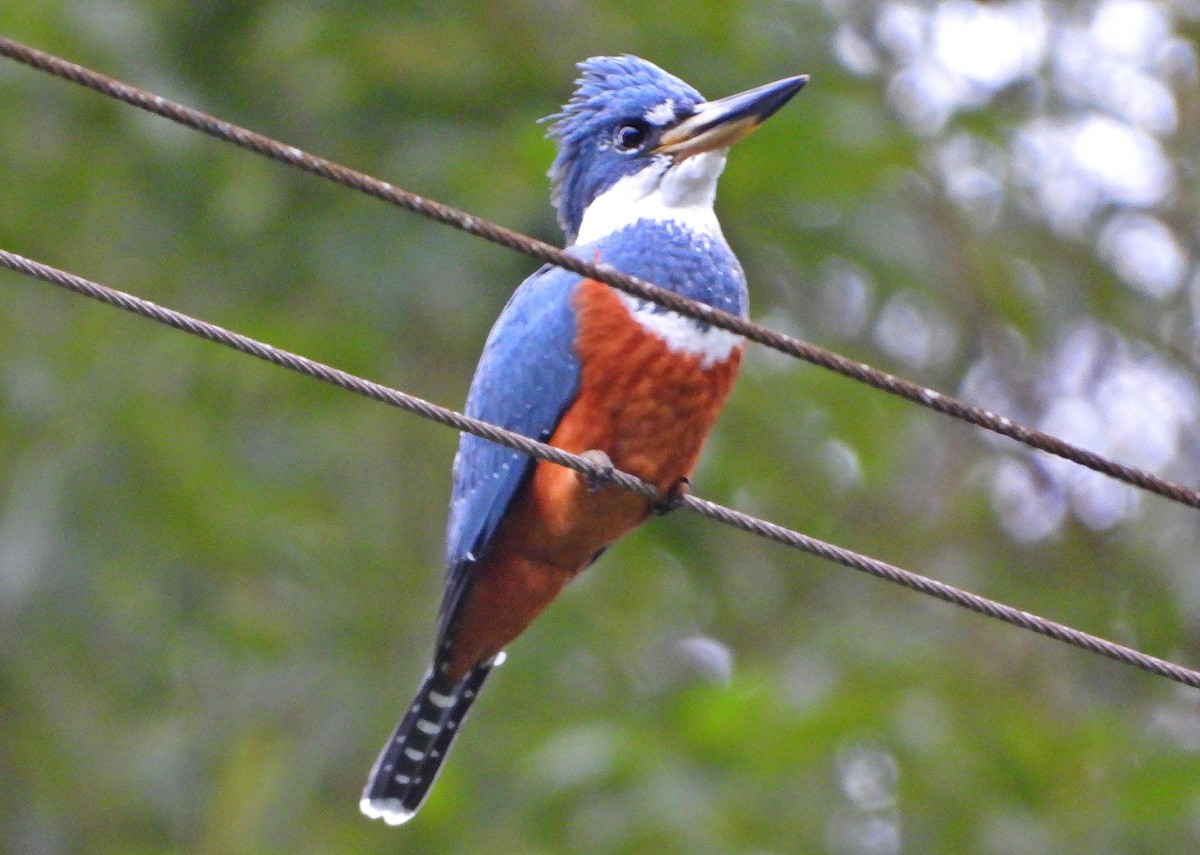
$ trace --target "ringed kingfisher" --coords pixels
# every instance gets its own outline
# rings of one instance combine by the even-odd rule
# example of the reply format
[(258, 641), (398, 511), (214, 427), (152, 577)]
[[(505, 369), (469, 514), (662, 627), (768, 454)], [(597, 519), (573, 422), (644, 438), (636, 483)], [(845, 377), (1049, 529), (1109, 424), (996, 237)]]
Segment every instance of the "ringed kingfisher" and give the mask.
[[(518, 286), (486, 340), (467, 400), (465, 413), (636, 475), (676, 500), (685, 488), (707, 435), (733, 384), (743, 349), (742, 338), (548, 264)], [(398, 826), (418, 811), (489, 671), (504, 659), (503, 648), (520, 634), (572, 578), (595, 561), (610, 544), (671, 502), (657, 503), (465, 433), (455, 457), (446, 549), (447, 574), (433, 661), (413, 702), (371, 770), (360, 804), (362, 813)], [(548, 130), (558, 149), (551, 168), (552, 200), (571, 255), (612, 267), (742, 317), (748, 313), (745, 275), (722, 234), (712, 206), (729, 145), (744, 137), (791, 99), (809, 78), (795, 76), (714, 101), (645, 59), (627, 56), (589, 58), (580, 64), (576, 90)]]

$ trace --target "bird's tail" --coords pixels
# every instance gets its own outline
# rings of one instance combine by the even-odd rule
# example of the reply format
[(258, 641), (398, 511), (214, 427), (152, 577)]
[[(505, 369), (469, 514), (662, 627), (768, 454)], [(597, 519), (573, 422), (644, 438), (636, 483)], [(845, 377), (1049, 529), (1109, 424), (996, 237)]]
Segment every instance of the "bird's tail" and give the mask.
[(435, 666), (428, 671), (414, 701), (374, 764), (360, 802), (361, 812), (372, 819), (381, 818), (390, 825), (398, 825), (405, 822), (415, 814), (425, 799), (465, 718), (492, 668), (504, 661), (502, 653), (474, 667), (465, 677), (456, 682)]

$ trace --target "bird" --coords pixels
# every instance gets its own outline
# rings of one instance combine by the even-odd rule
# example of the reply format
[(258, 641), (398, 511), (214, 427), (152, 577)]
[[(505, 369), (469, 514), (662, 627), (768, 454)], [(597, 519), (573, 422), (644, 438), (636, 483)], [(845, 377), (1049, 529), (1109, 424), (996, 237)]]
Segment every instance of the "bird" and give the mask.
[[(678, 501), (739, 369), (744, 342), (739, 336), (547, 264), (516, 289), (486, 340), (467, 398), (465, 413), (634, 475), (655, 486), (665, 498), (658, 503), (469, 434), (462, 435), (454, 463), (446, 547), (446, 578), (433, 659), (413, 702), (376, 760), (360, 800), (361, 813), (396, 826), (412, 818), (423, 803), (479, 691), (512, 642), (577, 574), (589, 566), (618, 538)], [(544, 119), (558, 148), (550, 170), (551, 198), (570, 255), (609, 266), (738, 316), (748, 315), (746, 278), (713, 213), (716, 188), (729, 148), (787, 103), (809, 80), (796, 75), (710, 102), (690, 85), (644, 58), (623, 55), (592, 57), (578, 64), (577, 88), (561, 111)]]

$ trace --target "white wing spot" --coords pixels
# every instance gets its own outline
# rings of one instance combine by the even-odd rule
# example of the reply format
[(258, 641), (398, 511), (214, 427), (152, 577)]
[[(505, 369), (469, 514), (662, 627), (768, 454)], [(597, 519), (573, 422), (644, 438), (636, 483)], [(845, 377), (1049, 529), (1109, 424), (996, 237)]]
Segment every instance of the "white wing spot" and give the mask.
[(416, 723), (416, 728), (422, 733), (428, 735), (436, 735), (440, 730), (440, 728), (436, 722), (423, 719), (419, 719)]
[(434, 691), (430, 691), (428, 697), (431, 703), (440, 708), (444, 709), (448, 708), (453, 704), (454, 698), (450, 695), (445, 695)]
[(426, 753), (410, 748), (406, 748), (404, 753), (411, 761), (418, 762), (424, 759)]

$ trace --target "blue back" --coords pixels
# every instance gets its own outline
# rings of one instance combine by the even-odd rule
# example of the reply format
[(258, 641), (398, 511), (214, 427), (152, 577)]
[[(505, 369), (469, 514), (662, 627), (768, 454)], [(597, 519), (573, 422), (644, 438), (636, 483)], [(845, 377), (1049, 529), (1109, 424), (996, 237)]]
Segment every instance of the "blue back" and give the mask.
[[(573, 346), (577, 327), (570, 299), (579, 276), (547, 265), (525, 280), (514, 293), (489, 334), (467, 398), (466, 414), (543, 441), (549, 437), (578, 390), (579, 364)], [(464, 590), (470, 567), (484, 555), (516, 491), (531, 471), (532, 458), (470, 434), (462, 434), (453, 469), (453, 484), (447, 532), (446, 557), (448, 576), (439, 622), (442, 633)]]

